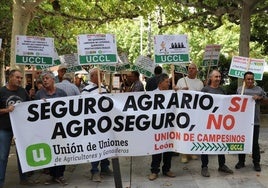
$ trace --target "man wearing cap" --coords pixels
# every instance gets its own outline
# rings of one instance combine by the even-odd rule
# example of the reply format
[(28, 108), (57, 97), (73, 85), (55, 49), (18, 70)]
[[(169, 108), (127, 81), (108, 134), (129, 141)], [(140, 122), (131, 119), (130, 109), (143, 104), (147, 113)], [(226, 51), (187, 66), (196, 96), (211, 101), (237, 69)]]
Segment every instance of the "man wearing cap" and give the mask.
[(62, 82), (63, 78), (63, 76), (66, 72), (67, 68), (67, 66), (63, 64), (61, 64), (58, 68), (57, 73), (58, 71), (58, 74), (55, 78), (55, 83), (57, 83)]

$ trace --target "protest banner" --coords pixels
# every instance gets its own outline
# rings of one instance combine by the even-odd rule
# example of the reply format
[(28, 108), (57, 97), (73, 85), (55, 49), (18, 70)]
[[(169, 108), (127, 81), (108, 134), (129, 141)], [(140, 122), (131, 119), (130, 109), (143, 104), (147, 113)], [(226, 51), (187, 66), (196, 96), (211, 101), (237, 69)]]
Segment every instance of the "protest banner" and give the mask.
[(116, 156), (133, 156), (150, 155), (170, 151), (188, 154), (226, 154), (251, 153), (254, 122), (255, 103), (251, 96), (209, 94), (193, 91), (176, 91), (169, 90), (165, 91), (140, 92), (111, 94), (103, 94), (74, 96), (25, 102), (16, 105), (14, 111), (10, 113), (11, 122), (21, 165), (24, 172), (59, 165), (66, 165), (86, 163)]
[(130, 66), (127, 55), (127, 54), (123, 52), (118, 55), (118, 63), (114, 64), (103, 64), (98, 67), (102, 70), (105, 70), (111, 73), (118, 72), (125, 70), (130, 69)]
[(112, 83), (113, 87), (113, 88), (120, 89), (120, 77), (118, 76), (113, 76), (113, 80), (112, 78), (113, 84)]
[(55, 65), (60, 65), (61, 63), (58, 53), (55, 47), (54, 50), (53, 63)]
[(262, 80), (265, 66), (265, 60), (263, 59), (257, 59), (244, 57), (238, 56), (234, 56), (232, 59), (231, 65), (230, 66), (228, 75), (231, 76), (239, 78), (243, 78), (245, 72), (250, 71), (254, 73), (254, 79), (257, 80)]
[(36, 69), (39, 70), (47, 70), (51, 67), (56, 66), (61, 64), (58, 53), (57, 52), (56, 48), (54, 48), (53, 60), (53, 64), (51, 65), (36, 65)]
[(78, 58), (80, 66), (81, 65), (96, 64), (116, 64), (117, 62), (117, 50), (115, 36), (111, 34), (90, 34), (86, 35), (79, 35), (77, 38)]
[(49, 38), (33, 36), (25, 36), (17, 35), (16, 38), (15, 52), (16, 58), (16, 64), (25, 65), (52, 65), (53, 63), (54, 47), (54, 40), (53, 38)]
[(59, 57), (61, 64), (63, 64), (67, 66), (67, 68), (66, 72), (71, 73), (71, 72), (75, 72), (83, 70), (82, 66), (80, 65), (79, 65), (78, 61), (78, 57), (77, 53), (73, 53), (71, 54), (67, 54), (59, 56)]
[(139, 56), (136, 60), (134, 65), (132, 66), (132, 70), (136, 70), (140, 73), (145, 75), (145, 76), (150, 78), (150, 77), (154, 76), (154, 72), (155, 64), (151, 58), (144, 56)]
[(157, 35), (155, 36), (154, 37), (154, 54), (155, 58), (154, 59), (156, 64), (163, 63), (167, 64), (184, 63), (188, 63), (189, 61), (189, 48), (187, 35)]
[(174, 66), (174, 70), (176, 73), (180, 73), (184, 75), (187, 75), (188, 73), (187, 67), (183, 65), (176, 65)]
[(119, 57), (118, 55), (119, 59), (118, 57), (119, 62), (120, 63), (116, 64), (116, 71), (119, 72), (129, 69), (130, 69), (130, 64), (128, 59), (128, 55), (126, 53), (122, 52), (123, 53), (120, 53)]
[(59, 56), (59, 57), (61, 64), (64, 64), (69, 67), (74, 66), (75, 66), (79, 65), (78, 61), (78, 57), (77, 53), (73, 53), (71, 54), (66, 54)]
[(211, 45), (207, 45), (205, 48), (205, 52), (203, 57), (203, 61), (201, 66), (207, 67), (210, 66), (218, 66), (219, 59), (220, 53), (221, 45), (213, 44)]

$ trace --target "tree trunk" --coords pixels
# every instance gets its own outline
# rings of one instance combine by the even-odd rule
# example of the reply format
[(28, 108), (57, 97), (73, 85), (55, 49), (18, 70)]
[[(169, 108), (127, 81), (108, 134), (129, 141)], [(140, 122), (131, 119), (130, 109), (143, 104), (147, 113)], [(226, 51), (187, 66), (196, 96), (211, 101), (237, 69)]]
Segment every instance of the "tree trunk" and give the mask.
[(243, 4), (240, 22), (240, 31), (239, 48), (239, 56), (249, 57), (249, 51), (250, 33), (250, 18), (251, 14), (249, 5), (248, 4), (244, 2)]
[(18, 35), (26, 35), (27, 33), (27, 29), (30, 22), (33, 18), (35, 14), (35, 7), (37, 7), (40, 3), (44, 1), (45, 0), (37, 0), (33, 1), (25, 0), (25, 2), (24, 4), (22, 0), (13, 0), (13, 16), (12, 33), (11, 44), (11, 48), (10, 65), (11, 69), (15, 68), (19, 68), (23, 73), (24, 76), (24, 66), (16, 66), (15, 63), (16, 58), (15, 55), (15, 44), (16, 40), (15, 36)]
[[(5, 61), (6, 47), (2, 47), (2, 49), (0, 51), (0, 62), (1, 60), (0, 65), (0, 77), (1, 81), (0, 86), (3, 87), (1, 86), (5, 85), (6, 81), (5, 74)], [(2, 46), (6, 46), (6, 39), (3, 39), (2, 44)]]
[[(244, 0), (242, 4), (242, 9), (240, 21), (240, 30), (239, 49), (239, 56), (248, 57), (250, 57), (249, 56), (250, 48), (249, 50), (250, 38), (251, 20), (251, 16), (254, 5), (257, 4), (258, 0)], [(240, 79), (238, 79), (238, 86), (241, 86), (242, 84), (242, 80)]]

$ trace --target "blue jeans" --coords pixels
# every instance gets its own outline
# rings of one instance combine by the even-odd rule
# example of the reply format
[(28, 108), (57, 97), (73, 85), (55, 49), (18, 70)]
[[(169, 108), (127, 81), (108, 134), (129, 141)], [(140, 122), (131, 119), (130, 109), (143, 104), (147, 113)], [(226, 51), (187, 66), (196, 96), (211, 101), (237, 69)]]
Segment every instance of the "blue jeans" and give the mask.
[[(8, 158), (10, 150), (11, 143), (13, 136), (13, 135), (12, 131), (2, 130), (0, 129), (0, 165), (0, 188), (1, 188), (4, 186), (5, 176), (8, 160)], [(20, 176), (20, 180), (25, 180), (27, 177), (25, 173), (22, 173), (20, 164), (18, 159), (18, 167)]]
[(98, 166), (100, 162), (101, 170), (103, 172), (104, 172), (108, 170), (109, 168), (110, 161), (107, 159), (102, 159), (104, 160), (93, 162), (91, 162), (92, 167), (91, 169), (91, 173), (94, 174), (99, 172)]

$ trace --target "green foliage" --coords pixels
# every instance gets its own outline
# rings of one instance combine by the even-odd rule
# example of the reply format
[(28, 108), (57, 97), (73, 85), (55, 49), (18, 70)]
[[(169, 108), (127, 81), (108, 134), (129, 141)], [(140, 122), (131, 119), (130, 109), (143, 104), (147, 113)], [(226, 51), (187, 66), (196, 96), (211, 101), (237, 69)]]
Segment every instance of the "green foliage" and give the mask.
[(1, 0), (0, 5), (0, 38), (2, 38), (2, 48), (5, 49), (5, 56), (6, 58), (4, 62), (6, 66), (7, 65), (9, 64), (10, 54), (10, 43), (11, 39), (12, 23), (12, 17), (11, 13), (12, 1), (8, 0)]
[(258, 47), (262, 54), (268, 54), (268, 19), (267, 12), (266, 14), (256, 15), (252, 17), (252, 23), (251, 40), (252, 41), (256, 42), (255, 45), (255, 47)]
[[(55, 38), (55, 45), (59, 55), (64, 54), (73, 53), (77, 51), (76, 42), (76, 38), (79, 34), (102, 33), (111, 33), (116, 35), (118, 50), (128, 53), (130, 61), (132, 64), (139, 55), (146, 55), (151, 53), (153, 49), (147, 49), (150, 45), (153, 47), (153, 36), (159, 34), (187, 34), (189, 38), (191, 60), (200, 65), (203, 57), (204, 47), (208, 44), (218, 44), (222, 45), (221, 53), (226, 59), (238, 54), (239, 26), (233, 23), (237, 23), (237, 17), (241, 12), (239, 1), (227, 0), (222, 1), (216, 0), (190, 0), (186, 1), (168, 0), (163, 1), (155, 0), (100, 0), (96, 1), (82, 0), (58, 0), (56, 6), (49, 1), (44, 1), (37, 9), (35, 17), (29, 25), (27, 35), (31, 35), (51, 37)], [(267, 32), (259, 32), (260, 30), (264, 31), (267, 26), (267, 18), (266, 14), (259, 14), (252, 17), (253, 28), (252, 31), (252, 38), (255, 42), (251, 44), (251, 55), (254, 57), (262, 57), (267, 56), (267, 36)], [(12, 4), (7, 0), (2, 0), (0, 4), (7, 3)], [(9, 11), (9, 28), (11, 25), (11, 16)], [(255, 8), (261, 8), (260, 3), (257, 3)], [(149, 30), (149, 18), (151, 25), (151, 30)], [(265, 2), (262, 7), (266, 7)], [(140, 17), (142, 19), (142, 26)]]
[(268, 81), (267, 83), (268, 77), (268, 73), (264, 73), (263, 78), (262, 80), (256, 81), (258, 86), (262, 87), (264, 90), (264, 91), (268, 92)]

